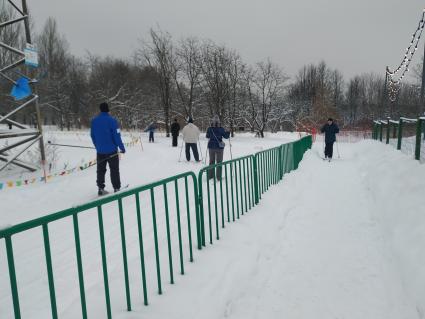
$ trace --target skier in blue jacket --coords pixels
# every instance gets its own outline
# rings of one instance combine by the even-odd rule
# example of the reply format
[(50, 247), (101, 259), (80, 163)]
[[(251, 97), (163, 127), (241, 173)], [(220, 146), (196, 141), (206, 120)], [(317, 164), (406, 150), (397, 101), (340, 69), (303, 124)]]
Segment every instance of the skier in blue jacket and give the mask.
[[(223, 156), (225, 144), (222, 139), (228, 139), (230, 136), (230, 132), (221, 127), (219, 116), (215, 115), (211, 122), (211, 126), (207, 129), (206, 136), (209, 140), (208, 144), (209, 156), (210, 160), (209, 161), (209, 165), (212, 165), (216, 163), (221, 163), (223, 160)], [(219, 181), (221, 178), (222, 166), (217, 167), (216, 177)], [(214, 177), (214, 171), (209, 169), (208, 174), (208, 178), (211, 179)]]
[(97, 152), (97, 178), (98, 194), (101, 195), (105, 194), (105, 175), (107, 162), (109, 165), (111, 180), (115, 192), (119, 191), (121, 187), (119, 168), (119, 163), (118, 148), (123, 153), (125, 153), (125, 148), (121, 139), (119, 126), (117, 120), (109, 114), (109, 106), (106, 102), (100, 104), (100, 114), (93, 118), (91, 122), (91, 137)]

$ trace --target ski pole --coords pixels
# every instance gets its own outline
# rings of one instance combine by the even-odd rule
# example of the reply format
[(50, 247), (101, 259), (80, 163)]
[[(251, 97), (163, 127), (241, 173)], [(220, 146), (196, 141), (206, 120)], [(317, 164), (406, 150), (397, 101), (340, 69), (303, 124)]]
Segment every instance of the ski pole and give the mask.
[(201, 161), (203, 161), (202, 153), (200, 140), (198, 138), (199, 149), (199, 153), (201, 156)]
[(60, 146), (69, 147), (80, 148), (95, 149), (94, 147), (82, 146), (75, 145), (61, 144), (53, 143), (50, 141), (48, 141), (48, 144), (51, 145)]
[(231, 139), (229, 135), (229, 143), (230, 149), (230, 153), (231, 161), (233, 159), (232, 152), (232, 148)]
[(338, 144), (337, 140), (336, 139), (336, 144), (338, 156), (339, 159), (340, 157), (340, 156)]
[(179, 160), (178, 162), (181, 162), (181, 158), (183, 146), (184, 143), (182, 141), (181, 145), (182, 143), (180, 151)]
[(144, 151), (141, 137), (139, 139), (142, 150), (143, 151)]

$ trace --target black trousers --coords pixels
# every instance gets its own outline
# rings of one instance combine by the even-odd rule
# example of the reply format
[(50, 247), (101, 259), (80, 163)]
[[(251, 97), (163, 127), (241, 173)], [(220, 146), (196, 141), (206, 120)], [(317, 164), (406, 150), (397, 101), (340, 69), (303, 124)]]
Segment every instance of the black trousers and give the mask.
[(149, 132), (149, 142), (154, 142), (154, 132)]
[(326, 143), (325, 146), (325, 157), (332, 158), (333, 154), (333, 146), (334, 142), (330, 143)]
[(185, 152), (187, 161), (190, 161), (190, 150), (191, 148), (195, 159), (195, 161), (199, 161), (199, 156), (197, 148), (197, 144), (195, 143), (185, 143)]
[(173, 147), (177, 147), (178, 143), (178, 135), (172, 135), (172, 145)]
[(106, 167), (107, 163), (109, 164), (110, 174), (112, 184), (114, 189), (120, 189), (121, 187), (119, 168), (119, 157), (117, 153), (113, 153), (111, 154), (97, 154), (97, 186), (102, 189), (106, 188), (105, 187), (105, 181)]
[[(209, 164), (212, 165), (217, 163), (221, 163), (223, 160), (224, 149), (211, 149), (210, 147), (209, 152)], [(219, 180), (220, 178), (221, 180), (222, 172), (222, 166), (216, 167), (216, 171), (213, 169), (208, 170), (208, 178), (211, 179), (215, 177)]]

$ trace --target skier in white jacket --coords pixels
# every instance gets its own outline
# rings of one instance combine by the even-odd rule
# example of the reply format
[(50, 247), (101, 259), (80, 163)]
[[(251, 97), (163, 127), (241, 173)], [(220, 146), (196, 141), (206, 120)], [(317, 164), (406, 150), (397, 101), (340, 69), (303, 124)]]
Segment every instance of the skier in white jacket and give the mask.
[(188, 124), (184, 127), (182, 131), (183, 139), (185, 143), (185, 152), (187, 161), (190, 161), (190, 149), (192, 149), (193, 155), (195, 159), (196, 162), (200, 162), (199, 157), (197, 146), (197, 144), (199, 140), (200, 132), (199, 128), (195, 125), (193, 124), (193, 120), (194, 119), (190, 118), (188, 120)]

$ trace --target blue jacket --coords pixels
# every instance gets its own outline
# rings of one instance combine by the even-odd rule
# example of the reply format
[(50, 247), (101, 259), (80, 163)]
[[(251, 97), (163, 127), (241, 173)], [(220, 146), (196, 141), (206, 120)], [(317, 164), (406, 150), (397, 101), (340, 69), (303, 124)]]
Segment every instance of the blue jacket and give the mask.
[(154, 133), (156, 129), (156, 125), (152, 124), (151, 124), (143, 131), (145, 132)]
[(102, 154), (109, 154), (116, 153), (118, 148), (123, 152), (125, 152), (125, 149), (121, 139), (120, 131), (117, 120), (106, 112), (101, 112), (99, 115), (92, 119), (91, 124), (91, 137), (96, 149), (97, 153)]
[(339, 129), (337, 125), (334, 123), (330, 124), (332, 125), (326, 124), (321, 128), (321, 132), (324, 133), (325, 133), (325, 143), (334, 143), (336, 140), (336, 133), (339, 133)]
[(213, 149), (219, 149), (223, 148), (219, 146), (219, 142), (223, 142), (222, 141), (223, 138), (228, 139), (230, 136), (230, 132), (226, 132), (223, 127), (209, 127), (206, 132), (206, 136), (209, 140), (208, 144), (208, 148)]

